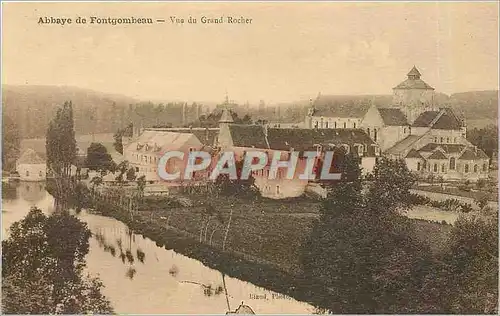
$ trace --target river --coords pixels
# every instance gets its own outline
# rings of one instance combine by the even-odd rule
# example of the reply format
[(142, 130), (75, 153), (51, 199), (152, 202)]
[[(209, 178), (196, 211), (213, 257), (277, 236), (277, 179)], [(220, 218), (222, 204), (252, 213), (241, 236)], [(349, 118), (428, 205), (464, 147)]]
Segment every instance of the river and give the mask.
[[(223, 282), (222, 274), (218, 271), (208, 268), (198, 261), (169, 250), (156, 246), (155, 242), (142, 236), (129, 233), (127, 226), (121, 222), (111, 218), (88, 213), (84, 210), (77, 216), (88, 225), (93, 234), (90, 243), (90, 250), (87, 256), (87, 270), (93, 276), (98, 276), (105, 285), (103, 292), (111, 302), (116, 313), (140, 314), (225, 314), (228, 310), (226, 296), (222, 290)], [(309, 314), (315, 311), (313, 306), (234, 278), (225, 277), (225, 281), (231, 310), (235, 309), (243, 302), (259, 314)], [(22, 219), (28, 212), (31, 206), (36, 206), (48, 214), (52, 213), (54, 201), (51, 195), (46, 192), (44, 183), (22, 182), (2, 186), (2, 238), (8, 237), (8, 229), (14, 222)], [(130, 251), (128, 256), (120, 256), (120, 246), (124, 252)]]

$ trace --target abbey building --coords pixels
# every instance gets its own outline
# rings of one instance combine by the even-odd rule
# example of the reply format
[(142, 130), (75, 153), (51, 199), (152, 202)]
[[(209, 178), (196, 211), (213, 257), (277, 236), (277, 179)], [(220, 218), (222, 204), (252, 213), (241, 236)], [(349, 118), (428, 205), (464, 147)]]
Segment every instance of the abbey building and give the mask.
[(313, 101), (305, 120), (305, 127), (312, 129), (363, 129), (375, 143), (379, 145), (383, 155), (393, 158), (404, 158), (409, 168), (423, 178), (432, 177), (441, 177), (446, 180), (469, 180), (474, 181), (488, 177), (489, 159), (485, 153), (467, 141), (466, 136), (467, 131), (465, 119), (459, 116), (450, 108), (438, 108), (435, 103), (435, 89), (421, 79), (421, 73), (414, 66), (407, 75), (407, 79), (393, 88), (393, 103), (385, 107), (377, 107), (372, 104), (348, 105), (337, 102), (327, 96), (319, 96)]

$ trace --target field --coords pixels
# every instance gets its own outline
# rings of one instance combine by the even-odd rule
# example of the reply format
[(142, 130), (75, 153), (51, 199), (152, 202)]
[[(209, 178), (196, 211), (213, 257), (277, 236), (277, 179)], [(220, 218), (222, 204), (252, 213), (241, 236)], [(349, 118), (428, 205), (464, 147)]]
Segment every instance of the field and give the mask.
[[(245, 201), (240, 199), (230, 198), (223, 200), (217, 200), (207, 197), (192, 200), (194, 207), (161, 207), (162, 203), (156, 198), (149, 198), (148, 205), (139, 213), (142, 219), (166, 228), (174, 227), (189, 234), (193, 239), (201, 240), (217, 248), (222, 248), (226, 226), (232, 209), (231, 223), (227, 239), (226, 248), (260, 263), (269, 263), (286, 271), (296, 273), (300, 271), (300, 257), (301, 245), (310, 233), (314, 220), (318, 217), (320, 204), (318, 201), (306, 199), (279, 201), (260, 199), (256, 201)], [(415, 228), (418, 238), (429, 242), (433, 251), (439, 252), (444, 249), (448, 235), (452, 226), (440, 224), (418, 219), (409, 219), (415, 223)], [(215, 208), (211, 215), (206, 212), (208, 203)]]

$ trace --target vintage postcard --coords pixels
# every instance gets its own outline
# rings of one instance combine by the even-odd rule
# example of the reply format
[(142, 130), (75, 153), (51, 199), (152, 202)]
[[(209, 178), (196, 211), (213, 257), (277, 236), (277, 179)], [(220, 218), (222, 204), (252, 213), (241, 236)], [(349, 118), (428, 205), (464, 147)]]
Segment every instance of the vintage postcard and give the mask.
[(499, 28), (498, 1), (353, 2), (3, 2), (2, 7), (2, 285), (1, 310), (3, 314), (498, 314), (498, 62)]

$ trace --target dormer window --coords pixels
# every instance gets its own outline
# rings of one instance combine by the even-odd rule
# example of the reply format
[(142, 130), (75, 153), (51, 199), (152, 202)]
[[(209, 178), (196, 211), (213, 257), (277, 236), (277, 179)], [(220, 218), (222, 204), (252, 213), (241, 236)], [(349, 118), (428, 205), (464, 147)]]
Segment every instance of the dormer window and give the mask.
[(344, 149), (346, 154), (349, 154), (350, 152), (350, 146), (347, 144), (342, 144), (342, 146)]
[(364, 146), (362, 145), (357, 145), (358, 152), (358, 156), (363, 156), (364, 150)]

